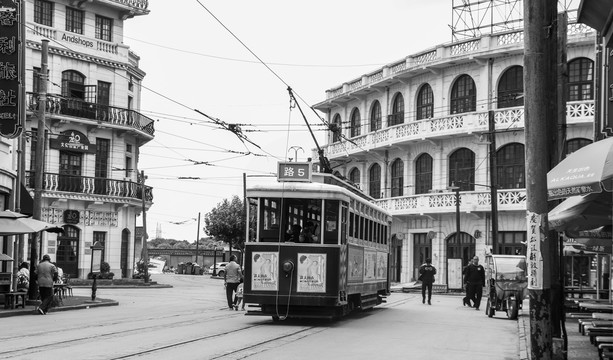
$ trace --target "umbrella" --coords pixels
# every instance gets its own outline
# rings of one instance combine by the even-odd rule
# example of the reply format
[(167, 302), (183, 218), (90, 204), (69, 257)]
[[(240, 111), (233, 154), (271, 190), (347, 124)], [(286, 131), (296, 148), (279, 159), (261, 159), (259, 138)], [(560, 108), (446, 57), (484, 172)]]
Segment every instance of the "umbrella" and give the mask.
[(28, 217), (30, 216), (23, 214), (15, 212), (8, 210), (3, 210), (5, 211), (0, 211), (0, 218), (6, 218), (11, 219)]
[(565, 198), (570, 196), (597, 193), (604, 191), (613, 192), (613, 138), (608, 138), (588, 145), (572, 153), (551, 170), (547, 174), (548, 199), (552, 200)]
[(13, 259), (9, 256), (3, 253), (0, 253), (0, 261), (13, 261)]
[(613, 194), (605, 192), (580, 196), (573, 196), (567, 199), (550, 211), (548, 216), (549, 226), (558, 231), (577, 231), (594, 229), (601, 226), (613, 223)]
[[(52, 224), (27, 217), (0, 217), (0, 236), (25, 234), (43, 231), (54, 232), (58, 233), (63, 231), (63, 229)], [(11, 213), (21, 215), (21, 214), (11, 212)]]

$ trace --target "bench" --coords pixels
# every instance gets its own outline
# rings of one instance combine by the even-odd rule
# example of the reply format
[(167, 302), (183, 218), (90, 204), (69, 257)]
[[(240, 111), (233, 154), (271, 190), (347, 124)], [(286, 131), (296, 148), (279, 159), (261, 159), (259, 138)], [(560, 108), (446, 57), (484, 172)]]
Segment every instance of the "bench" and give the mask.
[(6, 309), (12, 309), (19, 308), (20, 306), (25, 309), (25, 299), (26, 301), (27, 292), (23, 291), (17, 291), (15, 292), (9, 292), (4, 294), (5, 298), (5, 302), (4, 307)]

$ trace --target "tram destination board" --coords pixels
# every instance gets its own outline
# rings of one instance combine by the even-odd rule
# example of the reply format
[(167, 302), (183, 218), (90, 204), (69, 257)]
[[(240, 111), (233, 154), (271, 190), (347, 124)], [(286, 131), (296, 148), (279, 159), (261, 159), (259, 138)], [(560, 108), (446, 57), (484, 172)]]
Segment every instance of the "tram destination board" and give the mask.
[(311, 174), (312, 174), (310, 162), (278, 162), (278, 169), (277, 180), (281, 182), (311, 182)]

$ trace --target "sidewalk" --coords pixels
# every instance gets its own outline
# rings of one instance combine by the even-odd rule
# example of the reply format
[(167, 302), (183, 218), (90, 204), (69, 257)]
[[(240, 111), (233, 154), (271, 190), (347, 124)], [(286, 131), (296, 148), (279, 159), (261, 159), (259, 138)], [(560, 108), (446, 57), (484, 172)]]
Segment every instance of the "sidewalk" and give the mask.
[[(91, 302), (91, 297), (79, 296), (68, 296), (63, 299), (63, 305), (50, 309), (49, 312), (53, 312), (73, 310), (88, 309), (93, 307), (108, 306), (116, 306), (120, 304), (117, 301), (113, 300), (97, 298), (95, 302)], [(27, 300), (26, 303), (25, 308), (5, 309), (3, 305), (0, 308), (0, 318), (4, 317), (24, 315), (40, 315), (36, 310), (37, 305), (29, 304)]]

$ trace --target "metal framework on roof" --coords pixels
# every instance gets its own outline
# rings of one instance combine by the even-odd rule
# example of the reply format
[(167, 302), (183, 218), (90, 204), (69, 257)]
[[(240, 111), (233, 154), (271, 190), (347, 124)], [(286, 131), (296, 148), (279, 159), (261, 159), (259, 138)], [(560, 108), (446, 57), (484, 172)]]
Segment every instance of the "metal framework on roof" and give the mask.
[[(452, 24), (450, 25), (452, 32), (452, 42), (481, 37), (482, 35), (521, 30), (523, 29), (523, 12), (524, 0), (452, 0)], [(568, 12), (568, 22), (572, 23), (576, 22), (577, 16), (577, 10), (579, 6), (580, 0), (558, 0), (558, 10)]]

